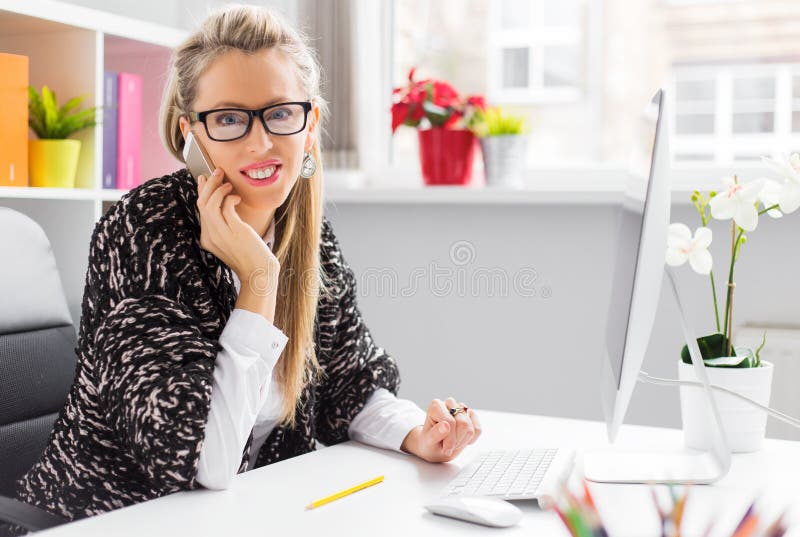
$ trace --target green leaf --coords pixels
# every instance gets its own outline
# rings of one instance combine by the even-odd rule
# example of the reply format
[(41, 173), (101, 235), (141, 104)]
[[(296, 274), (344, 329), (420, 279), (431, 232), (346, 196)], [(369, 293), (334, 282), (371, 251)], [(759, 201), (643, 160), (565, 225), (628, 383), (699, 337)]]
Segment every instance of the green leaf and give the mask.
[[(760, 361), (757, 355), (750, 348), (744, 347), (732, 348), (730, 356), (727, 351), (727, 339), (724, 334), (717, 333), (699, 338), (697, 340), (704, 363), (708, 367), (731, 368), (754, 368), (760, 366)], [(688, 352), (688, 348), (685, 344), (681, 351), (681, 360), (688, 365), (692, 363)]]
[(748, 365), (749, 361), (749, 356), (733, 356), (731, 357), (723, 357), (708, 359), (704, 359), (705, 366), (710, 367), (746, 368), (751, 366)]
[(80, 130), (97, 125), (96, 112), (99, 107), (93, 107), (70, 114), (76, 109), (84, 97), (80, 96), (71, 99), (59, 108), (56, 94), (45, 85), (42, 89), (41, 96), (33, 86), (28, 86), (29, 106), (29, 125), (40, 139), (63, 139)]
[[(697, 342), (700, 349), (703, 360), (706, 361), (710, 359), (728, 356), (727, 347), (728, 341), (726, 336), (721, 333), (717, 333), (698, 338)], [(688, 348), (685, 344), (681, 351), (681, 360), (688, 365), (692, 363)], [(736, 355), (734, 348), (731, 352)]]
[(760, 367), (761, 363), (760, 355), (760, 351), (762, 350), (765, 345), (766, 341), (766, 332), (765, 330), (762, 337), (762, 341), (758, 348), (755, 351), (756, 363), (756, 367)]
[(425, 101), (423, 104), (423, 108), (427, 117), (430, 121), (432, 125), (437, 127), (441, 126), (449, 119), (451, 112), (447, 108), (441, 107), (429, 101)]
[(470, 127), (479, 137), (497, 136), (504, 135), (517, 135), (527, 132), (526, 120), (525, 116), (514, 114), (506, 111), (500, 107), (490, 107), (482, 111), (477, 111), (472, 119)]
[(56, 102), (56, 95), (45, 85), (42, 89), (42, 93), (44, 113), (44, 120), (45, 126), (48, 131), (55, 128), (58, 122), (58, 110)]
[(32, 128), (39, 138), (42, 138), (45, 132), (43, 108), (41, 96), (39, 94), (33, 86), (28, 86), (29, 102), (29, 126)]
[(78, 96), (69, 100), (69, 101), (59, 108), (59, 115), (64, 116), (71, 111), (79, 106), (84, 97), (82, 96)]

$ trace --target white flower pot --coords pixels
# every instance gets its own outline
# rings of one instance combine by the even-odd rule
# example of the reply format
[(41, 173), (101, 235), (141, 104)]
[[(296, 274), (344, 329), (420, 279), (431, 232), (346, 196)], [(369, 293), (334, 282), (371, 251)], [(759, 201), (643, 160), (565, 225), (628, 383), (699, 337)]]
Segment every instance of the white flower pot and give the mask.
[(528, 135), (499, 135), (481, 138), (480, 143), (483, 156), (486, 181), (487, 186), (498, 186), (520, 188), (524, 186), (523, 174), (528, 140)]
[[(737, 453), (757, 451), (761, 448), (765, 434), (767, 414), (753, 406), (729, 394), (713, 390), (714, 397), (721, 417), (723, 429), (732, 452)], [(767, 406), (769, 403), (774, 366), (770, 362), (762, 361), (759, 368), (723, 368), (707, 367), (706, 371), (711, 384), (727, 388)], [(685, 445), (689, 448), (707, 450), (711, 448), (711, 413), (707, 406), (702, 388), (680, 386), (680, 395)], [(697, 381), (692, 364), (686, 364), (679, 360), (678, 369), (679, 380)]]

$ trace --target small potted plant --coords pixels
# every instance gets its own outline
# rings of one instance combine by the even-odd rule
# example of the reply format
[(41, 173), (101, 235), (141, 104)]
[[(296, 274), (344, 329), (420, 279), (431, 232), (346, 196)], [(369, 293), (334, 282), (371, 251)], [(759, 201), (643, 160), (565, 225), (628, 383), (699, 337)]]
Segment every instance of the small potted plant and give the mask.
[[(774, 365), (758, 356), (766, 343), (766, 333), (757, 349), (733, 346), (733, 303), (735, 287), (734, 270), (749, 233), (756, 229), (760, 215), (766, 214), (777, 219), (800, 208), (800, 154), (780, 160), (764, 159), (781, 177), (781, 181), (763, 178), (742, 185), (736, 176), (723, 178), (724, 190), (719, 193), (713, 191), (705, 195), (697, 191), (690, 196), (703, 224), (694, 233), (683, 223), (672, 223), (669, 228), (666, 261), (670, 266), (678, 266), (688, 262), (695, 272), (709, 277), (715, 317), (716, 332), (697, 339), (711, 384), (718, 385), (746, 396), (768, 406)], [(715, 392), (723, 427), (733, 452), (748, 452), (760, 449), (765, 433), (766, 414), (731, 395)], [(701, 391), (692, 387), (681, 387), (681, 408), (686, 446), (691, 448), (707, 450), (710, 446), (711, 417), (703, 403)], [(712, 257), (708, 249), (712, 241), (712, 231), (707, 225), (712, 220), (731, 220), (730, 239), (731, 248), (726, 285), (723, 290), (725, 304), (722, 320), (719, 313), (717, 289), (712, 268)], [(688, 349), (684, 345), (679, 362), (679, 380), (696, 381)]]
[(489, 107), (485, 109), (477, 111), (470, 127), (480, 141), (482, 152), (487, 185), (514, 187), (523, 187), (523, 172), (528, 139), (526, 122), (524, 117), (507, 112), (500, 107)]
[(83, 100), (82, 96), (72, 98), (62, 106), (58, 106), (56, 95), (45, 84), (40, 95), (33, 86), (29, 86), (29, 125), (39, 139), (29, 141), (29, 169), (30, 185), (36, 187), (49, 187), (74, 188), (81, 143), (79, 140), (66, 139), (71, 135), (83, 129), (95, 126), (96, 107), (75, 111)]
[(475, 139), (472, 131), (468, 128), (476, 111), (486, 107), (484, 96), (476, 95), (463, 97), (447, 82), (432, 79), (414, 80), (415, 67), (408, 74), (408, 84), (393, 89), (392, 120), (392, 132), (402, 125), (418, 128), (421, 167), (424, 180), (427, 185), (463, 185), (468, 183), (471, 177), (474, 154)]

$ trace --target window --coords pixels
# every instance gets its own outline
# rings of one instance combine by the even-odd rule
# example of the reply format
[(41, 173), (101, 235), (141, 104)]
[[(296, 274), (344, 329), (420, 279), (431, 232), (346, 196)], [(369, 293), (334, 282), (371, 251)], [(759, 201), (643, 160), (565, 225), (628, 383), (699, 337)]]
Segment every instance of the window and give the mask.
[(676, 68), (673, 73), (674, 115), (672, 148), (675, 163), (708, 163), (725, 166), (734, 163), (758, 163), (762, 155), (793, 151), (800, 146), (800, 64), (768, 64), (708, 65)]
[(792, 133), (800, 133), (800, 74), (795, 74), (792, 78)]
[[(586, 163), (596, 161), (599, 138), (587, 141), (587, 114), (585, 101), (587, 33), (583, 30), (592, 2), (584, 0), (444, 0), (392, 0), (393, 27), (391, 84), (394, 88), (405, 83), (409, 70), (416, 66), (416, 79), (431, 78), (448, 80), (461, 94), (484, 94), (491, 104), (501, 105), (516, 113), (528, 117), (536, 133), (531, 139), (527, 159), (530, 166), (554, 160), (573, 159)], [(412, 129), (400, 127), (391, 139), (391, 168), (412, 173), (419, 171), (417, 133)], [(479, 170), (482, 163), (479, 157), (475, 163)], [(567, 110), (550, 107), (567, 106)]]
[(487, 47), (489, 75), (488, 82), (488, 99), (500, 103), (530, 104), (544, 101), (575, 100), (580, 97), (584, 76), (583, 34), (582, 28), (584, 3), (580, 0), (501, 0), (488, 2), (488, 19), (489, 23)]
[[(402, 86), (411, 67), (416, 67), (417, 78), (447, 79), (462, 94), (485, 94), (489, 102), (526, 117), (531, 128), (526, 163), (531, 170), (546, 170), (626, 167), (642, 110), (658, 88), (665, 88), (670, 107), (671, 149), (675, 163), (688, 167), (729, 166), (733, 163), (757, 164), (760, 156), (800, 150), (800, 33), (793, 30), (800, 22), (800, 10), (782, 0), (743, 1), (735, 0), (669, 0), (665, 2), (603, 2), (591, 0), (385, 0), (391, 3), (391, 32), (386, 32), (391, 63), (386, 86)], [(382, 131), (373, 135), (391, 137), (389, 170), (397, 172), (392, 177), (407, 178), (409, 173), (419, 174), (418, 143), (416, 130), (402, 127), (393, 135)], [(478, 152), (477, 169), (482, 165)]]

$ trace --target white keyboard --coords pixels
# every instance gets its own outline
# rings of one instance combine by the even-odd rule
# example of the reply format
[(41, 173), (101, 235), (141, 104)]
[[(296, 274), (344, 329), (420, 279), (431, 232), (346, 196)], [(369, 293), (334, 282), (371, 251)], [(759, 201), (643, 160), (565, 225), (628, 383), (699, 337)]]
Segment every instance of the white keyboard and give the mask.
[(477, 459), (464, 468), (446, 487), (443, 496), (488, 496), (514, 500), (525, 499), (550, 500), (558, 491), (558, 487), (571, 471), (574, 458), (574, 450), (562, 448), (548, 449), (494, 450), (480, 453)]

